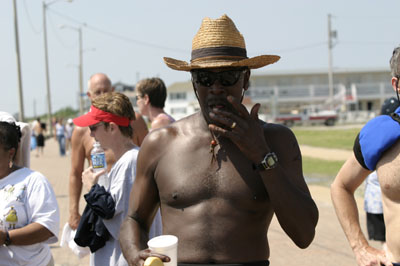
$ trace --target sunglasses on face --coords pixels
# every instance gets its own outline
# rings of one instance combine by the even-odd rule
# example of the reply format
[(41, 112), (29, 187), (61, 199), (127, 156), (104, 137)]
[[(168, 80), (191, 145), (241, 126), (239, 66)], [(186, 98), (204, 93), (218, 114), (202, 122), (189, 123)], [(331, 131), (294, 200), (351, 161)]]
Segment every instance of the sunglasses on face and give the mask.
[(241, 69), (239, 70), (231, 70), (219, 72), (214, 72), (202, 70), (195, 70), (191, 71), (192, 75), (192, 80), (197, 83), (203, 86), (208, 87), (212, 86), (218, 78), (219, 83), (224, 86), (231, 86), (237, 83), (242, 73), (244, 73), (248, 70)]
[(103, 125), (103, 122), (99, 122), (101, 123), (98, 123), (94, 125), (89, 126), (90, 131), (92, 132), (96, 131), (96, 129), (102, 125)]

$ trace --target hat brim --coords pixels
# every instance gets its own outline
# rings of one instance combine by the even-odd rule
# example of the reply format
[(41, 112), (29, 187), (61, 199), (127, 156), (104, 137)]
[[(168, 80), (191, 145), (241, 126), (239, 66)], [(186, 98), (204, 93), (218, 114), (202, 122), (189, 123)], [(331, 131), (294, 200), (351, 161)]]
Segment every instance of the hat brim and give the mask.
[(74, 119), (73, 118), (73, 123), (78, 126), (81, 127), (85, 127), (97, 124), (98, 123), (103, 122), (93, 117), (90, 112), (86, 114), (81, 116)]
[(179, 60), (167, 57), (164, 57), (164, 61), (167, 66), (175, 70), (182, 71), (190, 71), (194, 69), (214, 68), (231, 67), (247, 67), (250, 69), (256, 69), (277, 62), (280, 58), (280, 56), (274, 55), (263, 55), (254, 57), (240, 60), (224, 59), (203, 58), (201, 61), (194, 62), (190, 64), (184, 61)]

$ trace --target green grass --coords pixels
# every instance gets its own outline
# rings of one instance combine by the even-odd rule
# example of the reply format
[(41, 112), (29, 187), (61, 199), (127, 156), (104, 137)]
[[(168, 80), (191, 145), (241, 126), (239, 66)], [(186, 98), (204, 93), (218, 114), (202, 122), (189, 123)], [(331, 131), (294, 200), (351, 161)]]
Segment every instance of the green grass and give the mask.
[(329, 185), (337, 174), (345, 161), (332, 161), (312, 158), (310, 157), (302, 157), (303, 168), (303, 172), (304, 176), (308, 178), (308, 183), (316, 183), (325, 185)]
[[(299, 145), (307, 145), (317, 147), (351, 150), (352, 150), (355, 138), (359, 132), (361, 128), (341, 129), (329, 127), (324, 127), (306, 128), (296, 127), (292, 129), (298, 141)], [(327, 160), (319, 159), (303, 156), (303, 171), (308, 183), (311, 183), (329, 186), (337, 174), (344, 163), (344, 161)]]
[(318, 147), (330, 148), (351, 150), (353, 146), (355, 138), (360, 130), (359, 128), (345, 129), (332, 129), (327, 127), (326, 129), (311, 129), (293, 128), (293, 131), (300, 145), (306, 145)]

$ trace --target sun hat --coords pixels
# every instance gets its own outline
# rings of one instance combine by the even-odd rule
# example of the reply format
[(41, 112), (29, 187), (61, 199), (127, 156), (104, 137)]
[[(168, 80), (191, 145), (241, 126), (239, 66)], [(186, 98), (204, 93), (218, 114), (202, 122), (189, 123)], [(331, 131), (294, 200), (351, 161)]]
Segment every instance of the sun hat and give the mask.
[(125, 117), (118, 116), (114, 114), (101, 110), (92, 105), (90, 108), (89, 112), (81, 116), (74, 119), (73, 120), (74, 124), (81, 127), (85, 127), (89, 126), (94, 125), (101, 122), (113, 122), (118, 125), (127, 127), (128, 126), (130, 121), (129, 118)]
[(179, 60), (167, 57), (164, 57), (164, 61), (169, 68), (181, 71), (190, 71), (194, 69), (229, 67), (247, 67), (251, 69), (255, 69), (277, 62), (280, 58), (280, 56), (274, 55), (264, 55), (248, 58), (244, 39), (241, 33), (239, 32), (234, 23), (225, 13), (224, 15), (217, 19), (204, 18), (199, 30), (193, 39), (192, 44), (192, 50), (190, 64), (184, 61)]

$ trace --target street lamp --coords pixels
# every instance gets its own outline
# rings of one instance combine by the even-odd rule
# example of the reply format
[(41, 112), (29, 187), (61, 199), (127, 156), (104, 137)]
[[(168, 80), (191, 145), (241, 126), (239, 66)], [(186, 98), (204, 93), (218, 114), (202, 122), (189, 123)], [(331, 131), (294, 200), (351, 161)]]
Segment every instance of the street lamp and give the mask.
[(53, 130), (51, 109), (51, 105), (50, 84), (49, 72), (48, 53), (47, 35), (46, 16), (46, 11), (48, 6), (57, 2), (62, 1), (71, 2), (74, 0), (55, 0), (47, 2), (43, 0), (42, 4), (43, 26), (44, 47), (45, 55), (45, 69), (46, 81), (47, 103), (47, 107), (48, 111), (47, 120), (49, 127), (50, 132), (50, 136), (53, 136)]

